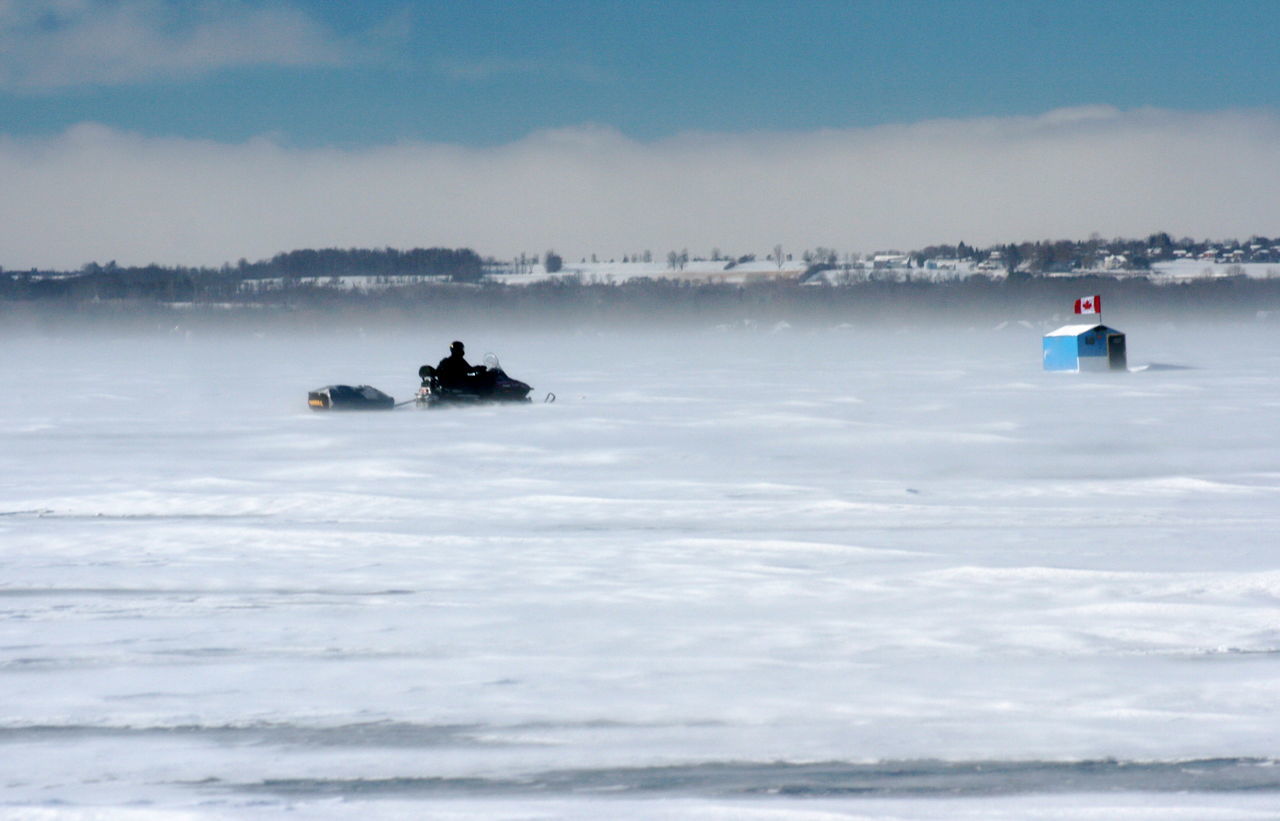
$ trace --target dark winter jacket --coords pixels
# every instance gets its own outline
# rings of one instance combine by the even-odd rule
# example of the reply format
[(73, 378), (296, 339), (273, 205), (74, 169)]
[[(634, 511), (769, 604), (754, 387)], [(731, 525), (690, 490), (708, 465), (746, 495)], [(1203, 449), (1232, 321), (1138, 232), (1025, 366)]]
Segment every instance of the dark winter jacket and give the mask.
[(454, 353), (439, 362), (436, 369), (436, 375), (443, 387), (458, 387), (466, 385), (469, 375), (485, 371), (484, 366), (471, 366), (461, 354)]

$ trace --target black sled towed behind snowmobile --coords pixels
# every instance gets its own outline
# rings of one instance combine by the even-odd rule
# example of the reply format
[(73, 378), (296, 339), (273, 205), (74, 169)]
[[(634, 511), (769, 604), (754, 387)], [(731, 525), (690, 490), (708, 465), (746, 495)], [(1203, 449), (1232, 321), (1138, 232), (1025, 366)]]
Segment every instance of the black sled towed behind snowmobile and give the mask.
[(424, 364), (419, 371), (421, 384), (415, 397), (415, 405), (419, 408), (432, 408), (446, 406), (460, 406), (491, 403), (527, 403), (532, 401), (528, 395), (533, 388), (528, 384), (510, 377), (502, 369), (495, 354), (486, 354), (484, 358), (485, 368), (479, 373), (471, 375), (462, 384), (442, 385), (435, 368)]
[(308, 405), (314, 410), (389, 410), (395, 407), (394, 398), (368, 384), (354, 387), (346, 385), (331, 385), (308, 392)]

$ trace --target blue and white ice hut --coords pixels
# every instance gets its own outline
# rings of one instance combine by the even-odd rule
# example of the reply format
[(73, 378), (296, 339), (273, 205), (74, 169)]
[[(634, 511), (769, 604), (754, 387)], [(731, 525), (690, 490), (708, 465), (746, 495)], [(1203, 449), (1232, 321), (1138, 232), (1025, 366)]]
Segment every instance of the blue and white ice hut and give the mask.
[(1090, 371), (1127, 370), (1125, 334), (1101, 324), (1078, 324), (1064, 326), (1045, 335), (1043, 339), (1043, 368), (1049, 371)]

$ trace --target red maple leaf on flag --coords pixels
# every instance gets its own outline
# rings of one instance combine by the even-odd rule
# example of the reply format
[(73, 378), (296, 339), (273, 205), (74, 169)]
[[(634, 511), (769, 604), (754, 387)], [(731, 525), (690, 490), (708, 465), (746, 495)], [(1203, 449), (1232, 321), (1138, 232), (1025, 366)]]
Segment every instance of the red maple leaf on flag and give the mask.
[(1101, 313), (1101, 295), (1092, 295), (1075, 300), (1074, 311), (1077, 314), (1092, 313)]

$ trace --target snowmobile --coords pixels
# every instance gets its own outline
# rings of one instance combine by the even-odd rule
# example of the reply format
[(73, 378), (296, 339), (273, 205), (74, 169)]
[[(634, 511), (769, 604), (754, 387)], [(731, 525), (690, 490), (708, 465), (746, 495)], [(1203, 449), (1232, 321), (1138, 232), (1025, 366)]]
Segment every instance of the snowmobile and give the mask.
[(496, 355), (489, 353), (484, 356), (484, 367), (480, 372), (469, 377), (463, 385), (442, 386), (434, 366), (424, 364), (419, 370), (421, 384), (415, 397), (416, 407), (425, 409), (446, 406), (461, 406), (492, 403), (527, 403), (532, 401), (528, 395), (533, 388), (528, 384), (508, 376), (501, 367)]
[(308, 405), (314, 410), (390, 410), (396, 406), (393, 397), (369, 385), (362, 385), (354, 387), (346, 385), (331, 385), (308, 392)]

